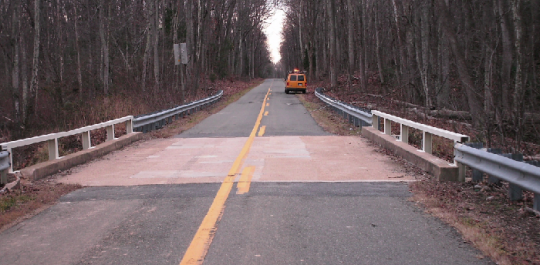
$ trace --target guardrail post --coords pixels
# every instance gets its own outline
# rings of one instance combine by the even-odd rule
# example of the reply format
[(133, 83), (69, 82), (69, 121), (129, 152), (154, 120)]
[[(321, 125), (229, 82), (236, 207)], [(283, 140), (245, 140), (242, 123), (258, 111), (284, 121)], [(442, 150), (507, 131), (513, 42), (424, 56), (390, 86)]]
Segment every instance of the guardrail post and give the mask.
[[(488, 183), (493, 184), (500, 184), (500, 180), (497, 178), (492, 176), (488, 176)], [(489, 148), (488, 147), (487, 152), (495, 154), (502, 154), (502, 150), (498, 148)]]
[(13, 155), (12, 155), (13, 153), (11, 148), (7, 148), (7, 150), (6, 150), (9, 154), (9, 159), (10, 167), (8, 171), (8, 173), (12, 173), (13, 171)]
[[(483, 178), (483, 172), (480, 172), (482, 171), (476, 169), (472, 169), (472, 181), (475, 182), (482, 182)], [(466, 143), (465, 145), (476, 149), (480, 149), (483, 148), (483, 144), (482, 142), (479, 142), (475, 143)]]
[(48, 143), (48, 150), (49, 160), (55, 160), (59, 158), (58, 145), (58, 140), (56, 137), (55, 139), (47, 141)]
[[(0, 165), (2, 168), (6, 167), (5, 169), (1, 169), (0, 172), (0, 184), (7, 184), (7, 173), (10, 168), (11, 168), (11, 164), (7, 165), (5, 165), (5, 162), (7, 161), (1, 161)], [(7, 152), (7, 156), (5, 160), (7, 160), (9, 164), (10, 158), (10, 153), (8, 152), (3, 151), (1, 147), (0, 148), (0, 153), (3, 153), (2, 156), (6, 155)]]
[(133, 120), (131, 119), (127, 121), (126, 122), (126, 134), (130, 134), (133, 133)]
[(7, 184), (7, 171), (9, 170), (2, 170), (0, 173), (0, 184)]
[(86, 150), (91, 148), (91, 142), (90, 131), (87, 131), (82, 133), (82, 140), (83, 150)]
[(424, 131), (423, 133), (423, 137), (422, 146), (424, 152), (427, 153), (432, 154), (432, 134), (429, 133)]
[(377, 130), (379, 130), (379, 117), (375, 115), (372, 115), (372, 127), (373, 127)]
[[(511, 201), (517, 201), (523, 199), (523, 189), (520, 187), (511, 183), (509, 183), (508, 195)], [(523, 162), (523, 155), (521, 154), (512, 154), (511, 157), (514, 160), (518, 161)]]
[(114, 125), (110, 125), (112, 126), (107, 126), (106, 128), (107, 136), (106, 141), (110, 141), (115, 139), (114, 132)]
[(401, 124), (400, 125), (400, 141), (405, 142), (403, 143), (408, 143), (409, 135), (409, 127), (405, 125)]
[[(537, 211), (540, 211), (540, 194), (538, 193), (534, 193), (533, 204), (533, 209)], [(527, 161), (528, 164), (538, 167), (540, 167), (540, 163), (537, 162), (539, 161)]]
[(385, 118), (384, 121), (384, 133), (388, 135), (391, 135), (391, 120)]
[(466, 172), (466, 165), (465, 165), (461, 163), (457, 162), (458, 172), (458, 177), (457, 181), (460, 182), (465, 182)]

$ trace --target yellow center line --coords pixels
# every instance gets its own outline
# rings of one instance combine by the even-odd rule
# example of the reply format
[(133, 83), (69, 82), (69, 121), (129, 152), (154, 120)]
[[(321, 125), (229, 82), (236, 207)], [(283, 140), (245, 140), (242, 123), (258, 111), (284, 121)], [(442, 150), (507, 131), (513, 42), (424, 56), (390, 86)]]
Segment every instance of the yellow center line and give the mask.
[(268, 103), (267, 102), (266, 107), (269, 107), (270, 104)]
[(268, 116), (268, 112), (269, 113), (267, 110), (264, 114), (264, 116)]
[(248, 192), (249, 192), (252, 177), (255, 170), (255, 166), (248, 166), (250, 167), (245, 167), (243, 171), (240, 179), (237, 184), (237, 190), (236, 194), (244, 194)]
[[(273, 84), (273, 81), (265, 97), (259, 114), (254, 127), (240, 153), (234, 162), (227, 176), (220, 187), (209, 210), (203, 220), (191, 243), (183, 257), (180, 263), (180, 265), (202, 264), (205, 256), (209, 248), (213, 238), (217, 230), (217, 223), (221, 218), (223, 214), (226, 201), (234, 184), (234, 181), (238, 172), (242, 165), (244, 159), (248, 154), (261, 122), (265, 108), (266, 103)], [(244, 186), (247, 185), (248, 189), (250, 184), (245, 183)]]
[(263, 136), (265, 132), (266, 126), (261, 126), (260, 131), (259, 129), (258, 137), (262, 137)]

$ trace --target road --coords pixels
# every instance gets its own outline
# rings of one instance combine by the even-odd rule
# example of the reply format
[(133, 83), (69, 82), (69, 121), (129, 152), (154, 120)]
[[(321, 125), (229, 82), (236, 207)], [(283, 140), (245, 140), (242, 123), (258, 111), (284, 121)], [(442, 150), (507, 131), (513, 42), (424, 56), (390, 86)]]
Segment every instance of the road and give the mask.
[(295, 96), (285, 94), (283, 80), (269, 79), (226, 108), (175, 138), (153, 140), (139, 143), (73, 170), (71, 174), (57, 180), (66, 183), (80, 183), (88, 187), (63, 196), (58, 204), (0, 234), (0, 264), (196, 264), (202, 261), (206, 264), (493, 264), (488, 260), (480, 258), (480, 253), (462, 240), (455, 230), (429, 215), (409, 200), (408, 182), (415, 180), (396, 163), (379, 153), (362, 137), (343, 137), (328, 134), (320, 128)]

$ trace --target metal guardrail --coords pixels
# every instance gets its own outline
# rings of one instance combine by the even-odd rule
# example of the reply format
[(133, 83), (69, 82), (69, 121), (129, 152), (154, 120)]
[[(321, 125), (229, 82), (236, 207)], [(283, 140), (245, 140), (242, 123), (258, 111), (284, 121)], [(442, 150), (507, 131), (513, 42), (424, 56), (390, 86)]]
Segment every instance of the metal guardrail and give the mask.
[[(509, 182), (509, 195), (512, 200), (517, 200), (522, 198), (522, 190), (528, 190), (534, 193), (534, 210), (540, 211), (540, 168), (523, 162), (516, 161), (501, 155), (491, 153), (462, 144), (469, 141), (469, 136), (449, 131), (415, 122), (375, 110), (367, 111), (360, 110), (356, 107), (350, 105), (339, 101), (323, 94), (321, 88), (315, 89), (315, 95), (324, 102), (343, 114), (345, 118), (350, 117), (364, 121), (379, 130), (380, 124), (380, 119), (383, 119), (383, 133), (391, 136), (391, 127), (393, 122), (400, 124), (400, 135), (395, 135), (398, 140), (404, 142), (408, 143), (409, 128), (414, 128), (423, 132), (422, 151), (432, 154), (432, 135), (443, 137), (454, 141), (454, 152), (455, 154), (454, 163), (458, 168), (459, 173), (458, 180), (465, 181), (465, 170), (467, 166), (473, 169), (473, 181), (478, 180), (478, 174), (486, 173), (492, 178), (497, 178)], [(365, 120), (367, 117), (371, 118), (371, 123)]]
[(423, 124), (408, 120), (402, 118), (378, 111), (373, 110), (372, 112), (373, 123), (375, 128), (379, 129), (379, 118), (383, 118), (383, 132), (388, 135), (391, 135), (391, 123), (394, 122), (400, 124), (400, 134), (401, 135), (397, 136), (398, 140), (403, 142), (408, 143), (409, 128), (413, 128), (419, 130), (423, 132), (422, 151), (431, 154), (432, 152), (432, 135), (440, 136), (441, 137), (452, 140), (456, 143), (463, 143), (469, 141), (469, 136), (453, 132), (438, 128)]
[(0, 185), (3, 184), (7, 184), (7, 172), (11, 165), (10, 163), (9, 152), (5, 151), (1, 151), (0, 154)]
[(172, 123), (173, 117), (177, 119), (181, 116), (189, 115), (201, 109), (206, 106), (214, 103), (221, 98), (223, 94), (223, 90), (220, 90), (218, 93), (210, 97), (179, 106), (169, 109), (153, 113), (138, 116), (133, 119), (134, 130), (146, 133), (147, 132), (161, 128), (168, 123)]
[(332, 107), (341, 114), (347, 119), (356, 126), (371, 126), (372, 122), (372, 117), (371, 110), (355, 106), (345, 103), (323, 94), (323, 88), (315, 88), (315, 94), (319, 99)]
[[(12, 154), (12, 149), (15, 148), (43, 142), (48, 142), (48, 150), (49, 160), (54, 160), (59, 158), (58, 145), (58, 139), (64, 137), (80, 134), (82, 134), (82, 140), (83, 150), (90, 149), (91, 147), (90, 131), (106, 127), (107, 135), (106, 141), (110, 141), (115, 139), (114, 132), (114, 128), (115, 124), (126, 123), (126, 133), (129, 134), (133, 132), (133, 125), (132, 127), (133, 116), (127, 116), (125, 117), (105, 122), (64, 132), (55, 133), (24, 139), (8, 142), (0, 143), (2, 150), (6, 150), (10, 154)], [(12, 156), (9, 155), (9, 160), (10, 166), (8, 171), (13, 172), (13, 165)]]
[(540, 211), (540, 168), (521, 162), (516, 161), (499, 155), (490, 153), (461, 144), (457, 144), (454, 146), (455, 160), (460, 167), (467, 166), (508, 182), (512, 185), (515, 185), (527, 190), (534, 192), (534, 210)]

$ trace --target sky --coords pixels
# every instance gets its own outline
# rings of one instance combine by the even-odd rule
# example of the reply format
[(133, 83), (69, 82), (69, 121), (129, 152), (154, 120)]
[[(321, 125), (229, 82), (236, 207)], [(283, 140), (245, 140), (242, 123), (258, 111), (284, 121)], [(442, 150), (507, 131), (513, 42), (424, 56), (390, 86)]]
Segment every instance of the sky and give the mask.
[(270, 49), (271, 59), (273, 63), (277, 63), (281, 58), (279, 51), (282, 39), (282, 35), (283, 23), (285, 14), (281, 9), (276, 9), (273, 16), (267, 21), (267, 25), (264, 31), (267, 36), (269, 48)]

